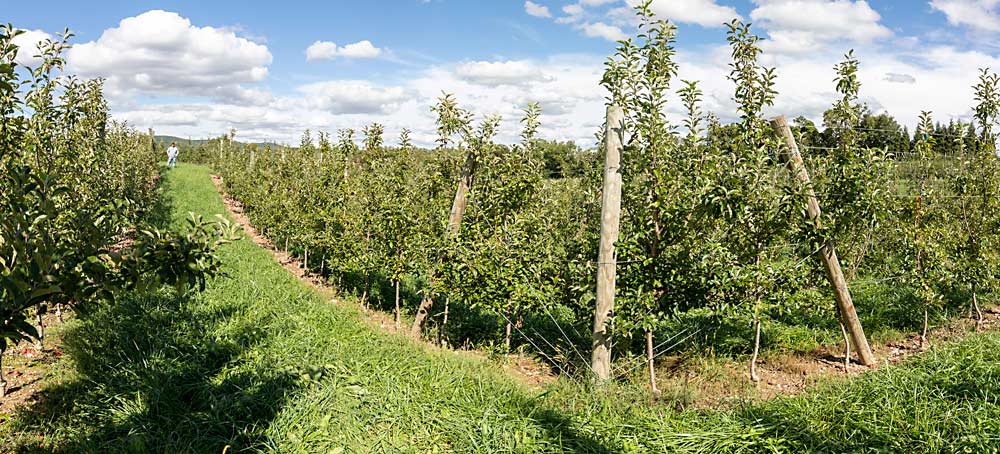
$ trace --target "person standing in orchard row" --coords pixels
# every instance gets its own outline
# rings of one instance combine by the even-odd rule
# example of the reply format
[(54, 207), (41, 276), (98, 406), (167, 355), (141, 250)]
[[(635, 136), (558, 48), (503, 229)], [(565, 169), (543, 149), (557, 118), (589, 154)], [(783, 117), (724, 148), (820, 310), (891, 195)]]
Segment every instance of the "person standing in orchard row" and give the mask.
[(179, 151), (177, 147), (175, 142), (172, 142), (170, 146), (167, 150), (167, 166), (170, 167), (176, 168), (176, 162)]

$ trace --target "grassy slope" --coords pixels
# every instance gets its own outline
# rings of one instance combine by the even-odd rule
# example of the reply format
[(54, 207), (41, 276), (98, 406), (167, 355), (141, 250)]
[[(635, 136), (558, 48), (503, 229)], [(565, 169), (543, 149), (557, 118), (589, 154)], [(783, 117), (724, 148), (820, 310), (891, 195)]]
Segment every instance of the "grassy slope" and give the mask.
[[(849, 383), (835, 381), (800, 398), (785, 399), (719, 412), (673, 411), (671, 402), (651, 402), (640, 388), (615, 385), (594, 395), (572, 383), (559, 383), (540, 396), (524, 389), (486, 361), (420, 346), (370, 328), (353, 309), (331, 305), (322, 295), (298, 282), (260, 248), (245, 240), (222, 249), (229, 277), (215, 281), (205, 293), (186, 300), (168, 293), (127, 298), (68, 325), (66, 334), (67, 376), (50, 387), (43, 402), (25, 410), (0, 432), (0, 447), (19, 446), (21, 450), (80, 452), (134, 451), (145, 452), (221, 452), (223, 447), (282, 452), (384, 451), (425, 452), (608, 452), (689, 450), (703, 452), (825, 451), (834, 452), (878, 450), (941, 452), (966, 447), (979, 452), (997, 443), (984, 435), (1000, 431), (1000, 337), (990, 334), (935, 351), (904, 367), (888, 368)], [(209, 216), (225, 211), (203, 167), (182, 165), (167, 178), (176, 227), (189, 210)]]

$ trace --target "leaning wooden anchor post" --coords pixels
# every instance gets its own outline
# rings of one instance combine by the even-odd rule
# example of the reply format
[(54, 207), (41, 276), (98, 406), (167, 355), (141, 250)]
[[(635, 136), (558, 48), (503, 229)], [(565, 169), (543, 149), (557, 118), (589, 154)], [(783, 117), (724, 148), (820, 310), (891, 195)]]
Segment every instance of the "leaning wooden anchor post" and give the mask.
[[(819, 256), (834, 292), (835, 300), (844, 323), (861, 363), (867, 366), (873, 366), (878, 362), (868, 342), (859, 319), (832, 240), (825, 237), (820, 239), (821, 245)], [(784, 146), (779, 157), (793, 174), (795, 180), (805, 187), (807, 198), (807, 214), (817, 227), (821, 226), (821, 211), (807, 170), (804, 165), (798, 146), (784, 116), (779, 116), (771, 120), (772, 127), (781, 138)]]

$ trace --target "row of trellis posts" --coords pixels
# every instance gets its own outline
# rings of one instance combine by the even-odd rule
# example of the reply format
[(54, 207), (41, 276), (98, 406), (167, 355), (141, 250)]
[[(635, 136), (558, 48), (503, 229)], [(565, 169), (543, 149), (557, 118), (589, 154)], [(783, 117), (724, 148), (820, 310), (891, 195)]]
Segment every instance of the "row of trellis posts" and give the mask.
[[(622, 175), (620, 170), (621, 154), (624, 147), (624, 113), (621, 107), (612, 105), (607, 108), (605, 136), (605, 160), (602, 199), (600, 240), (597, 273), (596, 304), (592, 337), (592, 352), (591, 367), (597, 381), (607, 381), (611, 376), (611, 336), (608, 331), (609, 319), (614, 308), (616, 267), (615, 243), (619, 234), (621, 206)], [(834, 292), (837, 307), (843, 324), (857, 352), (861, 364), (872, 367), (877, 361), (868, 342), (859, 319), (833, 243), (829, 238), (821, 238), (821, 247), (818, 254)], [(793, 174), (796, 181), (805, 188), (807, 196), (807, 213), (811, 220), (819, 224), (821, 211), (798, 147), (785, 117), (779, 116), (771, 119), (771, 126), (781, 139), (779, 158)]]

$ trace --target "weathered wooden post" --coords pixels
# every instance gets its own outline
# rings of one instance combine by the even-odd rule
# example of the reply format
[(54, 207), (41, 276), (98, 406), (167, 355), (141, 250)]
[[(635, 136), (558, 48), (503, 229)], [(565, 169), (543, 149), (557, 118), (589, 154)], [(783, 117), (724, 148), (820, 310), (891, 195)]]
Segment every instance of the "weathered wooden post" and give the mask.
[(620, 162), (624, 139), (624, 114), (622, 108), (612, 105), (607, 108), (605, 136), (605, 162), (602, 198), (601, 230), (597, 270), (597, 281), (596, 304), (592, 342), (592, 369), (598, 381), (605, 381), (610, 378), (611, 366), (611, 337), (608, 331), (608, 320), (614, 308), (616, 268), (615, 242), (619, 236), (621, 204), (622, 176), (620, 170)]
[[(819, 257), (824, 267), (834, 292), (835, 299), (841, 316), (862, 364), (868, 366), (876, 365), (877, 361), (868, 342), (859, 319), (832, 240), (824, 237), (820, 239), (822, 245), (819, 251)], [(772, 127), (781, 138), (784, 145), (779, 157), (786, 165), (798, 182), (806, 188), (807, 201), (807, 211), (809, 218), (815, 222), (817, 227), (821, 226), (821, 211), (807, 170), (804, 165), (799, 149), (785, 117), (779, 116), (771, 120)]]

